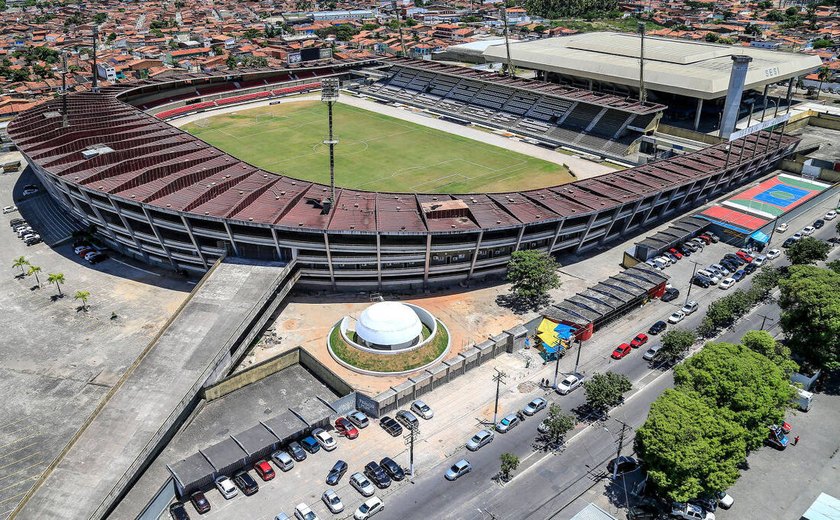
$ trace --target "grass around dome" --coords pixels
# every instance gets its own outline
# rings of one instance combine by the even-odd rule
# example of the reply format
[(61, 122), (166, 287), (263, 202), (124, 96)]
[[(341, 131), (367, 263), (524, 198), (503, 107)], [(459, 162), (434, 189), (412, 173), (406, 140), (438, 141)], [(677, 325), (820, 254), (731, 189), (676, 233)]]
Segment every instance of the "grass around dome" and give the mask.
[[(421, 367), (435, 360), (446, 350), (449, 340), (447, 329), (438, 320), (437, 334), (429, 343), (418, 349), (398, 354), (378, 354), (360, 350), (346, 343), (342, 337), (338, 326), (334, 327), (330, 335), (329, 342), (333, 353), (345, 363), (360, 369), (376, 372), (402, 372)], [(429, 330), (424, 326), (424, 332)]]
[[(575, 180), (564, 166), (442, 131), (344, 104), (338, 103), (334, 108), (336, 136), (340, 141), (335, 150), (336, 185), (347, 188), (391, 192), (459, 193), (513, 191), (556, 185)], [(298, 101), (216, 115), (185, 125), (183, 129), (210, 144), (244, 161), (268, 171), (310, 181), (329, 183), (328, 147), (323, 144), (327, 131), (325, 105), (317, 101)]]

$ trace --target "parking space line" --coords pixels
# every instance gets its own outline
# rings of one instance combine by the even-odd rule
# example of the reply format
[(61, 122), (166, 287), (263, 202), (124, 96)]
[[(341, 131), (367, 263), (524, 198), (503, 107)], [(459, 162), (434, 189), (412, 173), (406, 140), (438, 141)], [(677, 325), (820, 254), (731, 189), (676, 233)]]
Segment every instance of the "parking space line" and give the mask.
[[(31, 443), (26, 445), (18, 448), (18, 449), (1, 454), (0, 455), (0, 459), (6, 458), (6, 457), (10, 455), (18, 452), (22, 450), (38, 444), (37, 442), (33, 442)], [(2, 469), (7, 466), (0, 466), (0, 469)], [(15, 461), (18, 462), (20, 461)]]
[[(0, 466), (0, 469), (3, 469), (13, 465), (19, 464), (22, 462), (41, 454), (40, 450), (39, 452), (35, 452), (27, 456), (5, 465), (6, 466)], [(7, 474), (9, 475), (0, 476), (0, 480), (7, 478), (20, 472), (18, 471), (13, 473)]]
[(152, 275), (160, 277), (162, 276), (161, 274), (146, 270), (136, 266), (126, 263), (115, 258), (111, 257), (112, 261), (133, 269)]

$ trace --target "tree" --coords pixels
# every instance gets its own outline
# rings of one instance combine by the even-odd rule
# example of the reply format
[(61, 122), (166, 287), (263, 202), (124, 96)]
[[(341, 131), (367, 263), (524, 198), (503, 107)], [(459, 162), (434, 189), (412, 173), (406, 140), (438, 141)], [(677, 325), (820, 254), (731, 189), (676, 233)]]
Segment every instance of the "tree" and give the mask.
[(63, 297), (60, 285), (66, 282), (63, 273), (49, 273), (48, 276), (48, 284), (55, 284), (58, 292), (59, 297)]
[(749, 24), (745, 27), (744, 32), (745, 34), (757, 36), (761, 36), (762, 32), (760, 28), (756, 25), (752, 24)]
[(516, 470), (520, 462), (519, 458), (515, 455), (511, 453), (503, 453), (500, 457), (501, 464), (500, 469), (500, 476), (503, 481), (506, 481), (510, 479), (512, 472)]
[(99, 12), (101, 13), (96, 13), (93, 17), (93, 19), (94, 23), (98, 25), (103, 23), (105, 22), (107, 18), (107, 14), (105, 13)]
[(665, 361), (672, 361), (680, 359), (685, 355), (696, 340), (696, 334), (690, 330), (680, 329), (669, 329), (662, 337), (662, 346), (657, 355)]
[(546, 426), (548, 430), (546, 434), (551, 443), (558, 445), (561, 444), (561, 440), (567, 432), (574, 428), (575, 424), (575, 420), (570, 414), (564, 413), (560, 407), (556, 404), (551, 404), (548, 412), (548, 416), (545, 420)]
[(833, 42), (829, 39), (821, 38), (814, 41), (812, 45), (813, 49), (819, 49), (826, 48), (834, 46)]
[(827, 66), (824, 65), (818, 69), (817, 74), (819, 81), (819, 86), (817, 90), (817, 98), (818, 100), (821, 93), (821, 89), (824, 81), (828, 80), (831, 76), (831, 69)]
[(825, 261), (831, 248), (828, 243), (811, 237), (805, 237), (790, 246), (785, 252), (792, 265), (813, 264), (819, 261)]
[(840, 234), (840, 222), (839, 220), (835, 226), (835, 228), (836, 234)]
[(794, 6), (793, 6), (786, 8), (785, 14), (789, 17), (793, 17), (797, 16), (799, 12), (799, 8)]
[(636, 452), (645, 462), (649, 477), (661, 491), (673, 500), (683, 502), (705, 493), (710, 493), (730, 487), (739, 477), (738, 464), (745, 458), (746, 448), (744, 428), (719, 414), (694, 392), (685, 392), (678, 389), (668, 389), (652, 404), (646, 422), (636, 433), (635, 442)]
[(757, 3), (757, 7), (760, 9), (768, 9), (772, 7), (773, 7), (773, 2), (770, 0), (763, 0)]
[(784, 15), (781, 11), (777, 10), (772, 10), (767, 13), (766, 18), (767, 21), (780, 22), (785, 19)]
[(584, 386), (586, 397), (586, 402), (589, 407), (605, 417), (609, 409), (620, 404), (623, 400), (623, 394), (632, 389), (632, 384), (625, 375), (613, 372), (595, 373)]
[(712, 32), (710, 32), (705, 35), (704, 39), (708, 42), (712, 42), (712, 43), (716, 42), (720, 39), (720, 35), (716, 33)]
[(753, 351), (758, 353), (773, 361), (778, 366), (782, 369), (786, 377), (788, 377), (799, 368), (797, 363), (791, 359), (791, 350), (784, 343), (776, 341), (774, 337), (764, 330), (754, 330), (746, 332), (741, 340), (741, 344)]
[(826, 266), (833, 271), (839, 274), (840, 274), (840, 260), (834, 260), (832, 261), (827, 263)]
[(87, 291), (79, 290), (74, 294), (74, 300), (78, 300), (82, 302), (82, 310), (87, 310), (87, 301), (91, 294)]
[(26, 272), (25, 267), (31, 264), (29, 262), (24, 256), (20, 256), (14, 260), (13, 264), (13, 268), (19, 267), (21, 270), (21, 276), (25, 276)]
[(556, 272), (557, 264), (553, 257), (546, 252), (535, 250), (522, 250), (513, 253), (511, 261), (508, 266), (507, 281), (511, 282), (511, 291), (519, 299), (530, 299), (540, 302), (545, 299), (549, 291), (560, 287), (561, 282)]
[(784, 411), (793, 397), (794, 389), (789, 383), (789, 379), (775, 363), (766, 357), (742, 345), (721, 342), (707, 344), (701, 351), (675, 368), (674, 373), (675, 387), (696, 392), (710, 407), (719, 409), (719, 415), (739, 424), (746, 430), (746, 446), (751, 450), (760, 447), (766, 438), (768, 425), (781, 422), (784, 418)]
[(779, 300), (782, 311), (780, 322), (792, 351), (808, 363), (818, 367), (833, 369), (840, 368), (840, 274), (830, 269), (824, 269), (809, 265), (789, 267), (789, 277), (780, 281), (781, 294)]
[(259, 38), (261, 35), (260, 31), (257, 30), (253, 28), (248, 28), (250, 29), (245, 30), (243, 34), (243, 38), (247, 39), (252, 40)]
[(782, 275), (779, 268), (769, 265), (764, 265), (758, 272), (753, 275), (752, 288), (757, 289), (759, 295), (761, 299), (766, 298), (773, 289), (777, 286)]
[[(618, 7), (618, 0), (578, 0), (571, 2), (564, 0), (525, 0), (524, 6), (530, 15), (551, 19), (580, 17), (598, 11), (603, 13), (616, 10)], [(513, 7), (511, 4), (507, 7)]]
[(235, 69), (237, 66), (237, 60), (233, 55), (229, 55), (226, 61), (226, 64), (229, 69)]
[(38, 274), (42, 270), (40, 266), (31, 265), (30, 266), (27, 272), (27, 276), (30, 276), (35, 275), (37, 285), (40, 289), (41, 285), (40, 280)]

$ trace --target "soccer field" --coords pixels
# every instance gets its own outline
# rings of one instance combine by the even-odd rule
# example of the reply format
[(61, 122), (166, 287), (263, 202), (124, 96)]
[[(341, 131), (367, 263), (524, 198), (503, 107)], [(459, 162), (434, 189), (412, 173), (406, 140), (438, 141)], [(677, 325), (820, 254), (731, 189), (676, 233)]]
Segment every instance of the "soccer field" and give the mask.
[[(512, 191), (556, 185), (574, 180), (565, 167), (466, 138), (339, 103), (333, 106), (335, 135), (340, 140), (335, 153), (336, 185), (342, 187), (379, 191), (455, 193)], [(251, 109), (214, 116), (185, 125), (183, 129), (226, 152), (267, 171), (322, 183), (329, 183), (328, 147), (321, 142), (328, 137), (326, 106), (318, 101), (301, 101)]]

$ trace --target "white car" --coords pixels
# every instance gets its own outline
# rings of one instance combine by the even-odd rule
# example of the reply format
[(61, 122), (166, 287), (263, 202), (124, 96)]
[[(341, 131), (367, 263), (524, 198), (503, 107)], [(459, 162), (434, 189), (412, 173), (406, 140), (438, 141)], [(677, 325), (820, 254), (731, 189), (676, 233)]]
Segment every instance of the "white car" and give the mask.
[(564, 395), (568, 394), (580, 386), (583, 382), (584, 376), (580, 374), (572, 374), (563, 379), (557, 386), (556, 390), (558, 394)]
[(319, 520), (319, 517), (304, 503), (299, 503), (295, 508), (294, 514), (296, 519), (301, 520)]
[(416, 400), (411, 406), (411, 411), (420, 416), (426, 420), (433, 418), (434, 414), (431, 408), (424, 402), (420, 400)]
[(16, 206), (7, 206), (3, 208), (3, 214), (6, 214), (11, 213), (18, 210)]
[(734, 279), (730, 277), (727, 278), (726, 278), (719, 284), (719, 288), (723, 290), (727, 290), (732, 287), (736, 283)]
[(697, 270), (697, 274), (700, 274), (706, 277), (710, 280), (712, 285), (716, 285), (718, 284), (720, 280), (718, 276), (713, 272), (709, 270), (705, 269)]
[(830, 210), (824, 215), (823, 219), (828, 221), (832, 220), (837, 217), (837, 212), (834, 210)]
[(215, 479), (215, 485), (220, 492), (223, 497), (228, 500), (234, 498), (238, 494), (238, 490), (231, 480), (231, 479), (226, 476), (220, 476)]
[(359, 507), (354, 514), (354, 520), (366, 520), (384, 509), (384, 505), (381, 499), (374, 496), (369, 499), (359, 506)]
[(714, 494), (717, 499), (719, 506), (725, 509), (729, 509), (734, 503), (734, 498), (730, 495), (724, 491), (720, 491)]
[(771, 249), (767, 252), (767, 256), (766, 254), (768, 260), (772, 260), (780, 256), (782, 252), (778, 249)]
[(686, 316), (682, 311), (676, 311), (670, 316), (669, 317), (667, 321), (672, 324), (676, 324), (682, 321)]
[(335, 514), (342, 512), (344, 510), (344, 506), (337, 494), (331, 489), (329, 489), (324, 492), (322, 496), (322, 500), (331, 512)]
[(803, 233), (801, 232), (796, 232), (798, 233), (794, 233), (791, 238), (795, 241), (798, 241), (802, 239), (803, 237)]
[(776, 231), (781, 233), (785, 232), (788, 228), (789, 227), (788, 223), (783, 222), (783, 223), (778, 224), (777, 228), (776, 226)]
[(369, 497), (373, 495), (375, 491), (373, 484), (360, 472), (357, 472), (352, 474), (349, 480), (351, 486), (364, 496)]
[(812, 226), (806, 226), (802, 231), (802, 235), (806, 236), (810, 236), (811, 235), (815, 232), (815, 228)]
[(692, 314), (698, 310), (699, 305), (696, 301), (692, 300), (684, 305), (681, 309), (681, 312), (686, 316)]
[(330, 451), (334, 450), (337, 446), (335, 439), (328, 433), (324, 430), (320, 428), (317, 428), (312, 431), (313, 436), (321, 447), (326, 451)]

